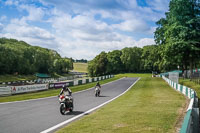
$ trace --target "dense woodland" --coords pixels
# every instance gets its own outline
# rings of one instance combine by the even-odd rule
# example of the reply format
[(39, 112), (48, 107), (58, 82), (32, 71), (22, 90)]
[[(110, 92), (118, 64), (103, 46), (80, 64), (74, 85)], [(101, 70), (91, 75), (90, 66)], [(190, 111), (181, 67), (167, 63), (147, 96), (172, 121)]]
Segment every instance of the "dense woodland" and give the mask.
[(43, 73), (52, 74), (56, 73), (60, 74), (62, 73), (66, 73), (71, 69), (73, 69), (73, 64), (72, 59), (66, 58), (62, 58), (56, 51), (36, 46), (32, 46), (23, 41), (20, 41), (13, 39), (0, 38), (0, 74), (28, 74)]
[(165, 13), (165, 18), (162, 18), (156, 23), (158, 27), (155, 32), (154, 36), (156, 45), (146, 46), (142, 48), (135, 47), (125, 48), (121, 50), (115, 50), (111, 52), (102, 52), (89, 62), (88, 67), (89, 74), (92, 76), (104, 75), (105, 74), (124, 72), (150, 72), (155, 71), (160, 72), (164, 72), (180, 68), (183, 72), (188, 69), (192, 70), (192, 69), (200, 67), (200, 2), (197, 0), (171, 0), (169, 6), (169, 11)]

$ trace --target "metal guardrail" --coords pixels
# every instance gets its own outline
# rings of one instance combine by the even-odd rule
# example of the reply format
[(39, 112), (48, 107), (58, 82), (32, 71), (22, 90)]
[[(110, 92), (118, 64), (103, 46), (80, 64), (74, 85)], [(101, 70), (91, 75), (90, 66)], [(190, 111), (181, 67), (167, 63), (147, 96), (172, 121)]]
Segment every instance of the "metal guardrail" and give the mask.
[(190, 101), (189, 107), (188, 107), (186, 115), (185, 115), (181, 130), (180, 129), (180, 133), (199, 133), (199, 109), (197, 105), (194, 103), (198, 103), (197, 102), (195, 98), (192, 98)]
[(181, 128), (180, 133), (199, 133), (200, 129), (199, 131), (199, 113), (198, 102), (198, 98), (196, 96), (196, 92), (192, 89), (182, 85), (175, 83), (164, 76), (161, 77), (172, 87), (176, 90), (184, 94), (185, 95), (189, 98), (190, 98), (190, 103), (188, 107), (186, 115), (185, 115), (183, 123)]
[(106, 79), (111, 78), (114, 76), (112, 75), (105, 75), (107, 76), (93, 77), (95, 78), (81, 79), (80, 81), (80, 79), (68, 81), (63, 81), (65, 82), (61, 81), (52, 83), (39, 84), (25, 85), (11, 85), (13, 86), (9, 85), (0, 87), (0, 96), (9, 95), (20, 93), (32, 92), (34, 91), (45, 90), (55, 88), (62, 88), (63, 85), (71, 86), (80, 85), (88, 83), (102, 80)]

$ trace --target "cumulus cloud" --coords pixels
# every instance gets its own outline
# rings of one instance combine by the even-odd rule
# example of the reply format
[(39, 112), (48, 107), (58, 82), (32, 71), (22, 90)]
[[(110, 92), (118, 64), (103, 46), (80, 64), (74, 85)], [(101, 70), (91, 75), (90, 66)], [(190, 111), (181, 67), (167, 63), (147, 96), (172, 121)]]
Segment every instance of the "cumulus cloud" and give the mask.
[(1, 36), (2, 36), (10, 38), (15, 38), (21, 40), (27, 41), (29, 43), (33, 45), (38, 45), (44, 47), (51, 48), (55, 48), (57, 47), (57, 43), (55, 43), (56, 41), (55, 36), (48, 31), (44, 29), (37, 27), (28, 25), (23, 19), (21, 20), (15, 19), (13, 20), (12, 20), (10, 24), (6, 25), (3, 29), (4, 33), (3, 32)]
[(146, 23), (142, 20), (136, 19), (131, 19), (133, 20), (128, 20), (123, 22), (119, 24), (114, 24), (113, 27), (119, 29), (123, 31), (136, 32), (145, 32), (149, 30), (149, 28)]
[(7, 0), (6, 2), (5, 0), (5, 5), (9, 6), (12, 5), (18, 5), (18, 1), (11, 0)]
[(170, 8), (166, 5), (169, 5), (170, 0), (163, 0), (165, 1), (161, 0), (147, 0), (147, 3), (155, 10), (163, 12), (165, 12)]
[[(98, 54), (103, 51), (111, 51), (117, 49), (122, 49), (125, 47), (132, 47), (136, 46), (141, 47), (154, 44), (154, 39), (149, 37), (154, 32), (156, 27), (152, 23), (158, 20), (162, 14), (155, 11), (164, 11), (155, 6), (158, 5), (164, 7), (166, 3), (160, 0), (153, 0), (155, 3), (148, 0), (146, 2), (149, 6), (142, 7), (137, 4), (137, 0), (103, 0), (99, 1), (83, 0), (78, 0), (68, 1), (62, 0), (58, 1), (52, 0), (39, 0), (40, 4), (35, 5), (22, 0), (7, 0), (4, 4), (8, 6), (16, 6), (19, 12), (24, 14), (19, 16), (18, 18), (10, 19), (8, 23), (0, 22), (0, 36), (3, 37), (14, 38), (25, 41), (33, 45), (38, 45), (43, 47), (55, 49), (63, 56), (70, 57), (77, 59), (85, 58), (86, 59), (93, 59)], [(147, 35), (148, 33), (148, 37), (142, 38), (137, 36), (138, 34)], [(39, 22), (50, 25), (48, 28), (37, 23)], [(7, 19), (2, 17), (1, 15), (0, 20)], [(99, 14), (99, 18), (94, 17)], [(130, 34), (124, 34), (124, 32), (128, 32)], [(32, 24), (36, 22), (36, 25)]]
[(143, 46), (155, 44), (155, 43), (153, 38), (144, 38), (140, 39), (137, 43), (138, 48), (139, 47), (143, 47)]
[(19, 10), (26, 10), (27, 11), (29, 15), (27, 16), (26, 17), (27, 20), (36, 21), (41, 21), (45, 13), (44, 12), (42, 8), (39, 8), (34, 6), (24, 5), (20, 5), (19, 8)]

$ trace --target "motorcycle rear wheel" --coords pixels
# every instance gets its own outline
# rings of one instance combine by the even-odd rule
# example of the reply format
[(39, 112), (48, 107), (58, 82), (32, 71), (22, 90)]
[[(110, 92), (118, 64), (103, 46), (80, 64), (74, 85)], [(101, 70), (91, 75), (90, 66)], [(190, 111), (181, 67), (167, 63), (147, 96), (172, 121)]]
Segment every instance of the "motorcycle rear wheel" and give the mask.
[(73, 111), (73, 107), (72, 106), (69, 110), (71, 113)]

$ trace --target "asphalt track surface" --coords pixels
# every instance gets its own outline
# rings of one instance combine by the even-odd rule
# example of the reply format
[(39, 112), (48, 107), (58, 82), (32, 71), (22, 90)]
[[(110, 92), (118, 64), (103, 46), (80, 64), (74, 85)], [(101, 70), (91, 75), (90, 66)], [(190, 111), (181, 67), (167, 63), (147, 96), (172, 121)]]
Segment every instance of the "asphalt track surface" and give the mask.
[(0, 133), (39, 133), (56, 125), (83, 113), (109, 100), (110, 100), (124, 92), (135, 82), (136, 82), (137, 78), (122, 78), (122, 79), (103, 85), (101, 89), (101, 96), (99, 97), (95, 97), (94, 94), (94, 89), (91, 89), (73, 94), (74, 102), (74, 111), (71, 113), (66, 114), (68, 115), (61, 115), (59, 111), (59, 107), (60, 105), (58, 101), (58, 97), (54, 97), (43, 99), (33, 100), (21, 102), (17, 102), (2, 104), (0, 104)]

